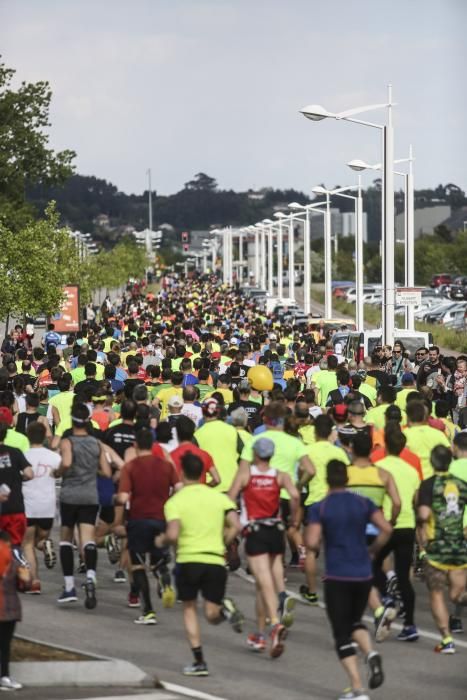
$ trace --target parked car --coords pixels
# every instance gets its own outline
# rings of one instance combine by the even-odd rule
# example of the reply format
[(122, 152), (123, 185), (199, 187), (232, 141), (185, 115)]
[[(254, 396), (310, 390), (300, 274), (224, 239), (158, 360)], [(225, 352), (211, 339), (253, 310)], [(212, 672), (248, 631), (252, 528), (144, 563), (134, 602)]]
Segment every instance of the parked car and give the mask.
[(454, 279), (450, 287), (450, 298), (454, 300), (462, 300), (467, 298), (467, 277), (463, 276), (459, 276)]
[(443, 316), (448, 312), (458, 308), (458, 303), (451, 302), (450, 304), (445, 304), (434, 308), (427, 311), (424, 317), (424, 321), (428, 323), (438, 323)]
[(467, 308), (467, 303), (461, 304), (459, 308), (447, 311), (440, 321), (444, 327), (457, 330), (465, 330), (465, 315)]
[(432, 288), (436, 288), (443, 284), (450, 284), (452, 280), (451, 275), (447, 273), (438, 273), (434, 275), (433, 274), (430, 285)]
[[(363, 290), (363, 294), (370, 294), (381, 293), (382, 285), (364, 285)], [(347, 290), (346, 297), (346, 302), (356, 302), (356, 290), (355, 286), (354, 286)]]

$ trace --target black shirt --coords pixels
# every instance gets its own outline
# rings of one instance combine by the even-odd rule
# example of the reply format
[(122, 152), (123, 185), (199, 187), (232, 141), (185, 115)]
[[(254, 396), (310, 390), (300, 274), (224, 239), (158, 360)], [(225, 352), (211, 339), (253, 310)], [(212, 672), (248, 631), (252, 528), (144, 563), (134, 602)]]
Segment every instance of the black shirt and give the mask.
[(145, 385), (144, 380), (139, 378), (129, 378), (124, 381), (124, 393), (126, 398), (133, 398), (133, 391), (136, 386), (141, 385)]
[(105, 434), (104, 440), (105, 444), (109, 445), (124, 460), (124, 454), (127, 448), (134, 445), (135, 441), (135, 427), (132, 425), (122, 423), (110, 428), (109, 428)]
[(240, 400), (230, 404), (228, 408), (228, 413), (229, 415), (235, 410), (239, 408), (244, 408), (248, 416), (248, 423), (249, 427), (253, 430), (261, 424), (260, 413), (262, 409), (262, 405), (252, 401), (248, 400)]
[(22, 471), (29, 466), (30, 466), (23, 453), (19, 449), (1, 444), (0, 447), (0, 484), (6, 484), (11, 490), (10, 494), (7, 501), (1, 504), (1, 515), (9, 514), (24, 513), (24, 503), (22, 491)]

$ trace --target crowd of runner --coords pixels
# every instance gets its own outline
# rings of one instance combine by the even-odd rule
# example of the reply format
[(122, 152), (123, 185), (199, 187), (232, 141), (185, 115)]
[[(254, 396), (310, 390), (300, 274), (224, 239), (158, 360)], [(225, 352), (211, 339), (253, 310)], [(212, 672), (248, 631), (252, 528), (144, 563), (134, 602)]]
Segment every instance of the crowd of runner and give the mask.
[[(214, 625), (226, 619), (237, 633), (243, 632), (244, 618), (233, 599), (225, 595), (229, 572), (243, 566), (256, 582), (256, 624), (245, 640), (252, 652), (281, 656), (294, 616), (295, 598), (286, 592), (285, 569), (295, 567), (303, 569), (302, 600), (309, 605), (319, 605), (318, 576), (322, 576), (324, 601), (338, 656), (351, 682), (340, 699), (367, 698), (357, 660), (357, 647), (365, 657), (368, 688), (378, 688), (384, 679), (381, 655), (374, 647), (391, 633), (391, 624), (398, 615), (404, 625), (396, 638), (409, 644), (418, 641), (414, 576), (425, 579), (433, 617), (441, 637), (434, 651), (444, 654), (455, 653), (454, 634), (463, 633), (461, 610), (466, 603), (467, 547), (464, 530), (467, 523), (467, 356), (441, 357), (437, 347), (419, 348), (411, 361), (400, 343), (378, 348), (360, 363), (345, 358), (324, 324), (294, 326), (291, 319), (267, 315), (237, 290), (224, 287), (214, 276), (184, 281), (175, 275), (163, 277), (158, 295), (130, 289), (118, 300), (107, 298), (96, 315), (91, 309), (80, 331), (63, 338), (51, 324), (42, 339), (32, 338), (19, 325), (3, 340), (0, 381), (0, 688), (13, 690), (21, 686), (9, 676), (9, 646), (21, 614), (17, 590), (41, 594), (39, 552), (46, 568), (54, 567), (58, 556), (65, 582), (57, 604), (73, 605), (81, 596), (87, 609), (95, 609), (98, 549), (104, 547), (115, 570), (114, 582), (128, 585), (128, 606), (140, 609), (134, 623), (153, 626), (157, 620), (148, 574), (155, 576), (163, 607), (183, 604), (184, 627), (194, 659), (182, 671), (193, 676), (209, 675), (200, 635), (197, 600), (201, 593), (206, 619)], [(369, 606), (375, 619), (371, 634), (361, 619)], [(76, 585), (75, 571), (85, 575), (81, 593)], [(55, 520), (60, 529), (59, 540), (51, 538)]]

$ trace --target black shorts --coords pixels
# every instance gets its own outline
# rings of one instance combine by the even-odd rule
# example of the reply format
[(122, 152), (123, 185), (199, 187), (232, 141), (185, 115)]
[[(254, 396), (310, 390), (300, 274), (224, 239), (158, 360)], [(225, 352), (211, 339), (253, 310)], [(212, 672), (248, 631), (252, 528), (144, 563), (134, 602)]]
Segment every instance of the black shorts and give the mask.
[(115, 510), (114, 506), (100, 506), (99, 513), (99, 519), (106, 524), (110, 525), (114, 522), (115, 516)]
[(182, 601), (189, 601), (196, 600), (199, 592), (205, 600), (218, 605), (222, 603), (225, 593), (227, 578), (227, 571), (224, 565), (197, 563), (183, 563), (176, 565), (175, 573), (177, 589), (178, 599)]
[(156, 536), (164, 532), (166, 528), (166, 524), (164, 520), (148, 519), (128, 519), (127, 524), (128, 550), (133, 553), (143, 555), (147, 553), (154, 553), (158, 551), (154, 542)]
[(51, 530), (53, 526), (54, 518), (27, 518), (27, 527), (37, 527), (42, 530), (47, 531)]
[(65, 503), (61, 502), (60, 505), (61, 525), (65, 527), (72, 528), (76, 525), (83, 524), (95, 525), (96, 523), (99, 507), (98, 505), (82, 505)]
[(248, 556), (255, 556), (264, 554), (275, 555), (282, 555), (285, 550), (285, 542), (283, 524), (268, 526), (258, 524), (248, 531), (245, 538), (245, 551)]
[(290, 500), (281, 498), (280, 501), (280, 515), (284, 523), (288, 528), (291, 514), (290, 504)]

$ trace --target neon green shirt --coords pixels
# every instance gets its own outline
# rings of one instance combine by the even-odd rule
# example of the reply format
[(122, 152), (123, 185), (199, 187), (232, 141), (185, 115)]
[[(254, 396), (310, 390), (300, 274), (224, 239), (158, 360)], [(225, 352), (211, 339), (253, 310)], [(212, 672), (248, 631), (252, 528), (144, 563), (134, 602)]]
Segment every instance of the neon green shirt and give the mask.
[(308, 483), (308, 495), (305, 501), (305, 505), (307, 506), (322, 500), (326, 495), (328, 491), (327, 476), (327, 465), (330, 460), (334, 459), (342, 461), (346, 464), (350, 464), (348, 457), (343, 449), (326, 440), (319, 440), (308, 446), (308, 455), (316, 471), (315, 475)]
[[(398, 491), (401, 502), (401, 509), (395, 525), (395, 529), (408, 528), (415, 528), (415, 522), (414, 497), (420, 485), (420, 479), (415, 469), (398, 456), (388, 455), (376, 463), (376, 466), (384, 469), (392, 475)], [(392, 502), (386, 493), (383, 502), (383, 507), (384, 515), (387, 520), (391, 519)]]
[(30, 449), (29, 441), (27, 437), (21, 433), (17, 432), (13, 428), (8, 428), (6, 436), (4, 442), (5, 445), (16, 448), (20, 450), (24, 453)]
[(406, 447), (413, 452), (420, 458), (422, 464), (423, 480), (432, 476), (434, 472), (430, 462), (430, 457), (432, 449), (439, 445), (443, 445), (449, 448), (450, 444), (445, 434), (437, 429), (427, 425), (415, 425), (407, 428), (404, 432), (407, 440)]
[[(270, 461), (271, 468), (272, 467), (289, 474), (294, 484), (297, 479), (297, 466), (302, 457), (307, 456), (308, 452), (308, 448), (297, 438), (279, 430), (267, 430), (257, 435), (256, 435), (249, 445), (245, 446), (242, 452), (241, 458), (253, 463), (254, 459), (253, 446), (256, 441), (261, 438), (266, 438), (271, 440), (275, 446), (275, 451)], [(282, 488), (280, 497), (289, 501), (290, 497), (286, 490)]]
[(215, 489), (225, 492), (228, 491), (236, 474), (238, 466), (238, 453), (237, 449), (238, 441), (238, 435), (236, 429), (232, 426), (220, 420), (213, 420), (205, 423), (200, 428), (196, 430), (194, 436), (199, 447), (209, 453), (219, 474), (221, 481)]
[(176, 520), (180, 521), (180, 531), (177, 546), (176, 563), (199, 563), (225, 565), (224, 557), (225, 547), (223, 537), (224, 524), (226, 513), (236, 509), (236, 504), (225, 495), (203, 484), (186, 485), (168, 500), (164, 507), (166, 522)]
[(312, 376), (311, 381), (319, 390), (320, 404), (321, 408), (325, 407), (327, 402), (329, 393), (338, 387), (336, 371), (322, 370), (313, 374)]

